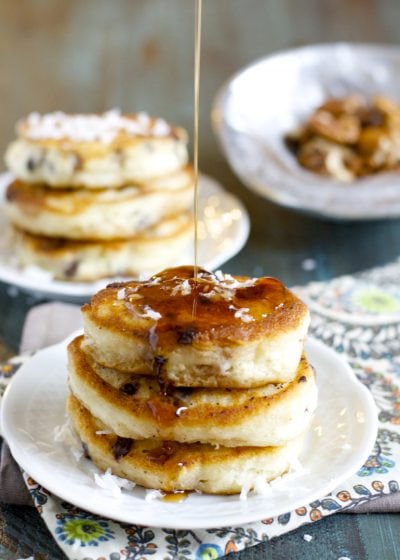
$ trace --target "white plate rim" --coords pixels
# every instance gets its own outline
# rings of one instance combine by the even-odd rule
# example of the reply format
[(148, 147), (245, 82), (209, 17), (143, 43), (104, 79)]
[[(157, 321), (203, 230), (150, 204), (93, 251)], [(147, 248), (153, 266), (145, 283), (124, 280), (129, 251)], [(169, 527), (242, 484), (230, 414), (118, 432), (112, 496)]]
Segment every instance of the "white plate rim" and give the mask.
[[(66, 341), (40, 351), (22, 366), (5, 392), (1, 408), (1, 422), (2, 432), (10, 447), (13, 456), (23, 469), (35, 480), (57, 496), (81, 508), (106, 518), (110, 517), (116, 521), (174, 529), (205, 529), (213, 527), (230, 526), (253, 522), (283, 514), (323, 497), (337, 487), (360, 468), (374, 445), (378, 428), (376, 407), (370, 391), (359, 382), (348, 364), (342, 357), (319, 341), (309, 338), (307, 345), (307, 352), (312, 360), (318, 355), (335, 363), (336, 376), (338, 371), (347, 385), (358, 398), (358, 405), (365, 417), (365, 428), (362, 438), (356, 442), (355, 450), (349, 456), (341, 472), (327, 478), (325, 483), (305, 494), (285, 501), (275, 508), (268, 508), (269, 496), (265, 497), (255, 496), (241, 502), (237, 499), (240, 506), (239, 510), (220, 519), (211, 516), (194, 518), (185, 513), (185, 502), (178, 504), (162, 504), (160, 513), (160, 502), (142, 503), (142, 510), (136, 512), (137, 518), (128, 517), (121, 507), (110, 515), (110, 511), (102, 500), (103, 505), (97, 505), (96, 489), (92, 489), (93, 499), (91, 503), (84, 503), (80, 496), (79, 488), (73, 492), (65, 491), (62, 480), (55, 484), (45, 479), (39, 463), (39, 468), (22, 446), (24, 438), (19, 431), (18, 425), (13, 424), (13, 407), (25, 404), (18, 401), (21, 399), (20, 387), (25, 385), (35, 366), (35, 361), (40, 363), (40, 357), (66, 351)], [(199, 509), (208, 503), (212, 506), (213, 500), (227, 497), (203, 496), (197, 497), (194, 493), (193, 498), (199, 500)], [(180, 505), (180, 510), (175, 508)], [(260, 511), (262, 506), (262, 516)]]
[[(47, 278), (45, 274), (39, 279), (35, 277), (30, 278), (13, 265), (6, 262), (0, 250), (0, 281), (7, 283), (27, 292), (50, 297), (59, 296), (70, 299), (82, 299), (90, 297), (109, 283), (115, 281), (115, 278), (108, 278), (92, 282), (68, 282)], [(210, 270), (214, 270), (236, 255), (246, 243), (250, 232), (250, 219), (247, 209), (238, 197), (229, 192), (215, 179), (202, 173), (199, 178), (199, 198), (200, 206), (205, 203), (205, 199), (214, 196), (219, 197), (224, 205), (231, 210), (235, 208), (240, 212), (240, 217), (232, 228), (231, 243), (218, 253), (202, 260), (201, 266)], [(0, 178), (0, 213), (2, 209), (3, 201), (6, 187), (14, 177), (9, 173), (1, 173)], [(199, 254), (208, 250), (210, 238), (199, 241)], [(121, 280), (129, 280), (128, 277)], [(215, 243), (210, 245), (215, 247)]]

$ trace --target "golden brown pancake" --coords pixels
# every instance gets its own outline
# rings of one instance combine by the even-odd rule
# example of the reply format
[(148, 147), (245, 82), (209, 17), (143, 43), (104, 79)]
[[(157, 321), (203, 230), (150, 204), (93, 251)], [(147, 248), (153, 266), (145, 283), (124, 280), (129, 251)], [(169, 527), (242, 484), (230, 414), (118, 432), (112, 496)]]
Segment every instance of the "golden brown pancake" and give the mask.
[(233, 388), (262, 386), (270, 382), (288, 382), (295, 378), (309, 322), (309, 313), (305, 304), (278, 280), (270, 277), (255, 279), (242, 276), (234, 277), (220, 273), (215, 274), (200, 270), (196, 281), (193, 267), (181, 267), (166, 270), (146, 281), (112, 284), (95, 295), (82, 309), (88, 349), (99, 364), (124, 371), (156, 375), (165, 382), (176, 386), (229, 387)]
[(168, 124), (164, 121), (141, 113), (133, 115), (122, 115), (117, 111), (110, 111), (101, 115), (69, 115), (62, 113), (51, 113), (46, 115), (30, 114), (27, 119), (20, 121), (17, 128), (18, 139), (10, 144), (5, 155), (7, 165), (17, 178), (30, 183), (45, 183), (55, 188), (60, 187), (113, 188), (136, 182), (145, 181), (174, 172), (186, 164), (188, 160), (187, 147), (187, 134), (183, 129)]
[(34, 265), (50, 272), (55, 279), (85, 282), (105, 278), (120, 276), (141, 277), (157, 270), (160, 265), (169, 266), (179, 261), (190, 246), (193, 236), (193, 219), (191, 213), (183, 213), (176, 216), (167, 218), (156, 225), (129, 239), (116, 241), (79, 241), (53, 238), (42, 236), (33, 235), (21, 230), (14, 229), (12, 242), (15, 249), (18, 264), (22, 267)]
[(133, 440), (121, 438), (109, 433), (106, 425), (93, 417), (87, 409), (74, 397), (70, 395), (67, 406), (69, 415), (80, 438), (94, 463), (102, 470), (111, 468), (113, 473), (147, 488), (153, 488), (168, 492), (194, 490), (214, 494), (232, 494), (241, 492), (242, 487), (251, 488), (261, 480), (266, 481), (273, 479), (287, 471), (300, 452), (303, 438), (299, 437), (280, 447), (215, 447), (210, 445), (197, 443), (187, 444), (158, 440)]
[(84, 337), (78, 337), (68, 346), (69, 362), (69, 385), (72, 392), (94, 416), (111, 428), (118, 436), (135, 439), (147, 439), (151, 438), (193, 443), (197, 442), (219, 444), (229, 447), (248, 445), (255, 446), (276, 446), (283, 445), (304, 432), (308, 425), (316, 406), (317, 390), (313, 371), (303, 356), (294, 380), (289, 383), (269, 384), (262, 387), (245, 389), (217, 389), (197, 388), (193, 389), (166, 387), (151, 376), (141, 376), (124, 373), (99, 366), (85, 351)]
[(16, 226), (32, 234), (80, 240), (109, 240), (130, 238), (168, 217), (190, 209), (193, 202), (193, 172), (191, 166), (187, 167), (163, 178), (152, 180), (141, 186), (133, 185), (115, 189), (56, 189), (37, 184), (32, 184), (16, 180), (9, 185), (6, 194), (6, 212), (11, 222)]

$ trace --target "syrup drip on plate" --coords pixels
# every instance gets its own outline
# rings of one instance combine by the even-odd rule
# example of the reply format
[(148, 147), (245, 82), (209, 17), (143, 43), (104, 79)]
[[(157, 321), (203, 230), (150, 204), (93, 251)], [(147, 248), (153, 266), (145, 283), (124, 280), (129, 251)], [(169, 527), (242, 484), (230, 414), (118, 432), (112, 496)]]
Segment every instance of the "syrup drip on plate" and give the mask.
[(165, 502), (174, 503), (179, 503), (187, 499), (188, 495), (188, 492), (184, 491), (178, 491), (180, 490), (177, 491), (169, 492), (164, 495), (161, 499), (161, 501)]

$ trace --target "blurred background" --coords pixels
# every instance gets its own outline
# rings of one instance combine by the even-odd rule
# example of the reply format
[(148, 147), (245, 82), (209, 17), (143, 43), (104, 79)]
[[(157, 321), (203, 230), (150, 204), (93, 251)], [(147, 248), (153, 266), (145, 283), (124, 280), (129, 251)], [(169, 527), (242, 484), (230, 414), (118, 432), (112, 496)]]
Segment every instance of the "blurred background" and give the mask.
[[(192, 132), (193, 106), (193, 48), (194, 0), (0, 0), (0, 127), (0, 149), (2, 153), (14, 134), (14, 124), (18, 118), (32, 111), (98, 112), (115, 107), (128, 111), (143, 110), (182, 125)], [(312, 43), (342, 41), (397, 44), (400, 37), (400, 2), (396, 0), (204, 0), (201, 79), (200, 164), (202, 171), (215, 177), (224, 187), (238, 195), (248, 208), (252, 222), (251, 236), (245, 249), (222, 268), (227, 271), (255, 275), (267, 274), (278, 276), (291, 285), (327, 278), (381, 264), (399, 255), (400, 224), (398, 220), (355, 223), (337, 223), (309, 217), (276, 206), (246, 189), (230, 170), (221, 153), (211, 128), (210, 111), (213, 99), (221, 85), (234, 73), (254, 60), (274, 51)], [(4, 294), (0, 299), (0, 307), (13, 305)]]
[[(192, 124), (193, 41), (194, 0), (0, 0), (0, 94), (2, 102), (0, 148), (2, 152), (13, 135), (14, 122), (20, 117), (32, 111), (47, 112), (54, 110), (77, 112), (99, 112), (114, 107), (129, 111), (144, 110), (181, 124), (191, 130)], [(235, 72), (252, 61), (274, 51), (313, 43), (345, 40), (349, 41), (397, 43), (399, 36), (400, 3), (396, 0), (203, 0), (203, 26), (201, 104), (201, 156), (203, 169), (221, 163), (211, 129), (209, 115), (212, 101), (219, 87)]]

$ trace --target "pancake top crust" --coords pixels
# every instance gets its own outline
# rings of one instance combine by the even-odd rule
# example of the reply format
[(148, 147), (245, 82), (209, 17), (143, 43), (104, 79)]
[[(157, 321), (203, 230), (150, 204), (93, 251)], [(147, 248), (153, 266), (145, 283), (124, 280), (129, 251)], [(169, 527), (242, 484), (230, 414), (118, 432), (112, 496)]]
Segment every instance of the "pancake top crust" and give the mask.
[(82, 312), (99, 326), (129, 334), (136, 338), (153, 336), (157, 348), (173, 348), (176, 344), (200, 346), (215, 342), (230, 344), (258, 338), (268, 332), (274, 331), (278, 334), (294, 328), (309, 314), (306, 305), (278, 280), (272, 277), (254, 278), (243, 276), (234, 276), (220, 272), (212, 273), (199, 269), (196, 280), (193, 266), (184, 266), (166, 270), (143, 282), (133, 281), (111, 284), (93, 297), (91, 303), (84, 306)]
[(68, 143), (99, 143), (109, 145), (123, 144), (135, 138), (155, 138), (172, 137), (183, 138), (186, 134), (181, 128), (168, 124), (164, 119), (152, 117), (144, 112), (133, 114), (122, 114), (120, 110), (116, 109), (99, 114), (67, 114), (59, 111), (42, 115), (36, 112), (32, 113), (25, 119), (20, 120), (17, 124), (16, 131), (19, 137), (32, 141), (43, 143), (57, 143), (62, 142), (63, 146), (67, 148)]

